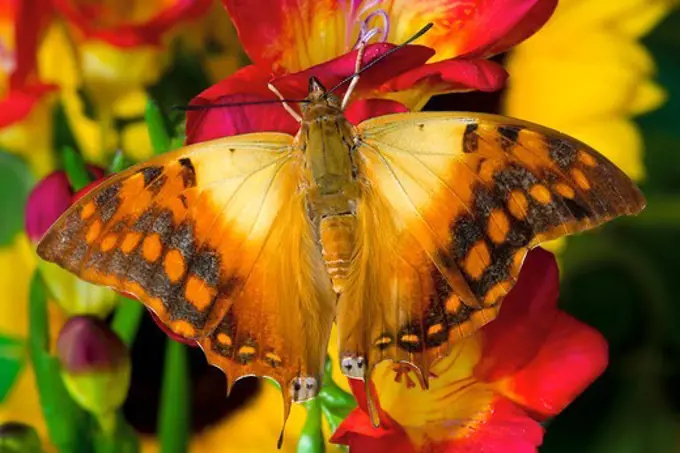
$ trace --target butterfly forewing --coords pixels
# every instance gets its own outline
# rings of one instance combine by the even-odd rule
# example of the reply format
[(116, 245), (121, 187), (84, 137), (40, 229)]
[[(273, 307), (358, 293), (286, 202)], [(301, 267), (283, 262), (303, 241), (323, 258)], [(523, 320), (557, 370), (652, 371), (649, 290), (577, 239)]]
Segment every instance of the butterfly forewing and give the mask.
[[(312, 240), (309, 222), (297, 191), (300, 175), (293, 156), (293, 137), (283, 134), (267, 133), (232, 137), (187, 147), (112, 176), (72, 206), (45, 235), (38, 248), (41, 257), (58, 264), (86, 280), (132, 294), (153, 310), (165, 324), (180, 335), (200, 341), (210, 361), (224, 369), (231, 381), (248, 374), (265, 375), (276, 379), (287, 393), (293, 377), (304, 386), (320, 379), (326, 343), (333, 313), (327, 306), (331, 292), (313, 275), (324, 268), (316, 263), (319, 252)], [(290, 398), (303, 399), (313, 395), (317, 388), (299, 388)], [(294, 227), (296, 237), (284, 242), (285, 229)], [(296, 278), (297, 286), (289, 286)]]
[[(597, 226), (617, 216), (638, 213), (644, 206), (644, 197), (628, 177), (601, 155), (583, 143), (552, 130), (529, 123), (495, 115), (432, 112), (396, 114), (368, 120), (358, 126), (360, 175), (366, 182), (359, 216), (370, 215), (373, 220), (361, 222), (357, 236), (374, 249), (357, 248), (358, 258), (372, 256), (370, 267), (362, 268), (361, 258), (353, 264), (352, 279), (340, 301), (338, 317), (341, 353), (349, 375), (356, 372), (356, 357), (366, 357), (372, 365), (383, 359), (412, 361), (424, 372), (431, 361), (441, 356), (452, 342), (472, 332), (494, 318), (503, 296), (513, 287), (528, 250), (541, 242)], [(354, 313), (371, 313), (368, 320), (359, 319)]]

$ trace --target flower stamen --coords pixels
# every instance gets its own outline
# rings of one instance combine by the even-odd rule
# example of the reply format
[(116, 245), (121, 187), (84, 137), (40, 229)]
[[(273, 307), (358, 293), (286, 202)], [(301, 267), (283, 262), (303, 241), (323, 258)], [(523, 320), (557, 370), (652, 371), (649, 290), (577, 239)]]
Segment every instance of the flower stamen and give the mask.
[[(357, 38), (351, 49), (356, 49), (361, 43), (368, 44), (374, 37), (379, 36), (376, 42), (385, 42), (388, 38), (390, 26), (389, 17), (387, 13), (384, 9), (377, 9), (368, 14), (368, 12), (380, 4), (383, 0), (370, 0), (365, 3), (361, 0), (357, 3), (351, 1), (350, 9), (348, 14), (346, 38), (345, 42), (347, 46), (357, 25), (359, 29)], [(371, 26), (371, 22), (375, 22), (374, 18), (378, 18), (378, 23)]]

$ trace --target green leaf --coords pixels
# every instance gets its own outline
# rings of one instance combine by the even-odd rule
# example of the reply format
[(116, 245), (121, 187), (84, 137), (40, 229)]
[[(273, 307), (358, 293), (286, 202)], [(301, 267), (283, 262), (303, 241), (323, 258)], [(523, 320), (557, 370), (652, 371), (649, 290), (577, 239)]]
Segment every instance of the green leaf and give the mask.
[(66, 146), (63, 151), (64, 166), (69, 182), (75, 191), (80, 190), (89, 184), (92, 180), (82, 155), (69, 146)]
[(147, 125), (149, 135), (155, 155), (158, 155), (167, 152), (170, 148), (170, 137), (167, 124), (167, 120), (156, 103), (150, 99), (146, 104), (145, 118)]
[(27, 163), (18, 156), (0, 150), (0, 193), (2, 193), (2, 197), (0, 197), (0, 212), (2, 216), (2, 221), (0, 221), (0, 246), (6, 246), (12, 243), (15, 237), (24, 228), (24, 208), (29, 194), (34, 181), (31, 171)]
[(122, 151), (119, 150), (115, 153), (109, 166), (108, 173), (110, 174), (117, 173), (129, 167), (132, 163), (127, 158)]
[(160, 453), (183, 453), (187, 451), (189, 442), (190, 403), (189, 398), (189, 380), (188, 359), (185, 345), (169, 339), (166, 342), (166, 349), (164, 370), (161, 395), (159, 425), (158, 429), (160, 440)]
[(111, 326), (113, 331), (116, 332), (123, 342), (129, 347), (133, 344), (144, 312), (144, 307), (140, 302), (121, 296), (117, 307), (115, 311)]
[(91, 441), (88, 429), (89, 415), (72, 400), (65, 387), (60, 375), (60, 365), (58, 359), (49, 353), (49, 326), (47, 314), (47, 293), (41, 275), (36, 270), (30, 284), (29, 307), (29, 350), (34, 369), (35, 376), (42, 409), (48, 429), (51, 441), (57, 446), (60, 452), (77, 453), (90, 451)]
[(0, 335), (0, 403), (2, 403), (9, 393), (25, 362), (26, 356), (26, 349), (25, 344), (22, 340)]

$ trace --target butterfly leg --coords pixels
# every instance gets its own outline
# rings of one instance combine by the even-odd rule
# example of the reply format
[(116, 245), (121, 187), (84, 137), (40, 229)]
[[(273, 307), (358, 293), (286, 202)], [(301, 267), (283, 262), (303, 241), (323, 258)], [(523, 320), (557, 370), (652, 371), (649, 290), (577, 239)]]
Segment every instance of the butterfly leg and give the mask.
[(355, 64), (355, 68), (354, 75), (346, 92), (341, 105), (341, 110), (345, 109), (349, 101), (351, 95), (359, 81), (361, 65), (365, 52), (367, 41), (362, 39), (358, 45), (358, 49), (357, 58)]
[(302, 117), (283, 99), (285, 99), (278, 89), (272, 84), (268, 82), (268, 89), (274, 93), (282, 102), (283, 107), (288, 111), (298, 123), (302, 123)]

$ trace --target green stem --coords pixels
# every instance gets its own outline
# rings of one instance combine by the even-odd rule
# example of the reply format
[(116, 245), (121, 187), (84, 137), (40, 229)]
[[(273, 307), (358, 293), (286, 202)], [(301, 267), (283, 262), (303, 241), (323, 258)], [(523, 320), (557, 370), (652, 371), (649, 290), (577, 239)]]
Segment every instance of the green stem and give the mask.
[(157, 155), (167, 152), (170, 148), (171, 142), (164, 116), (160, 109), (154, 101), (150, 100), (147, 103), (145, 113), (145, 118), (154, 153)]
[(115, 311), (111, 326), (113, 331), (116, 332), (125, 344), (130, 347), (134, 341), (144, 312), (144, 308), (142, 304), (134, 300), (121, 296), (117, 307)]
[(66, 146), (63, 151), (64, 166), (67, 177), (74, 191), (80, 190), (89, 184), (92, 180), (82, 156), (72, 148), (68, 146)]
[(57, 359), (49, 354), (49, 327), (47, 311), (47, 293), (43, 280), (37, 270), (33, 276), (30, 286), (29, 303), (29, 352), (33, 364), (37, 387), (43, 413), (51, 440), (57, 446), (60, 453), (78, 453), (91, 451), (92, 446), (90, 434), (87, 428), (88, 422), (88, 414), (73, 401), (64, 386), (60, 373), (60, 365)]
[(187, 451), (189, 440), (189, 427), (190, 413), (188, 359), (186, 347), (181, 343), (168, 339), (166, 349), (164, 372), (161, 397), (159, 425), (160, 449), (161, 453), (183, 453)]
[(317, 397), (304, 403), (307, 413), (307, 417), (298, 441), (297, 449), (297, 453), (324, 453), (325, 447), (321, 424), (322, 422), (322, 410), (321, 403)]

